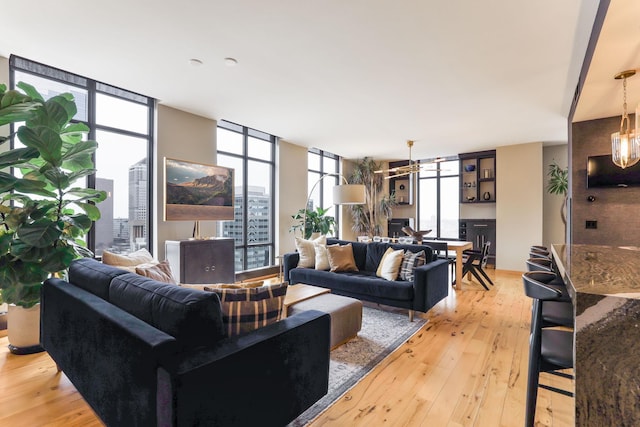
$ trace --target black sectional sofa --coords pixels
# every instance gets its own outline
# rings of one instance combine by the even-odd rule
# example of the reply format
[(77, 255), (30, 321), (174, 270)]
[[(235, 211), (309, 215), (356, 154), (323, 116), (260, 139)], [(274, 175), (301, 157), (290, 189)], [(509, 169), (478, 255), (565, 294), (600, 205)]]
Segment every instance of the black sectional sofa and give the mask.
[[(351, 243), (358, 272), (333, 272), (308, 268), (298, 268), (299, 253), (295, 252), (285, 254), (283, 258), (283, 271), (285, 279), (291, 284), (303, 283), (331, 289), (332, 293), (396, 307), (409, 309), (409, 317), (412, 321), (414, 311), (426, 312), (437, 303), (448, 295), (449, 288), (448, 275), (448, 260), (438, 259), (428, 245), (411, 245), (375, 242), (367, 243), (353, 242), (327, 238), (327, 245)], [(413, 282), (399, 280), (391, 281), (376, 276), (376, 270), (381, 259), (388, 247), (416, 252), (424, 249), (428, 262), (424, 265), (416, 268)]]
[(225, 337), (218, 294), (161, 283), (88, 259), (73, 261), (69, 273), (69, 282), (58, 279), (47, 279), (42, 289), (41, 312), (41, 342), (45, 349), (105, 424), (111, 426), (284, 426), (326, 394), (328, 387), (330, 326), (330, 315), (316, 311), (306, 311), (246, 334), (230, 338)]

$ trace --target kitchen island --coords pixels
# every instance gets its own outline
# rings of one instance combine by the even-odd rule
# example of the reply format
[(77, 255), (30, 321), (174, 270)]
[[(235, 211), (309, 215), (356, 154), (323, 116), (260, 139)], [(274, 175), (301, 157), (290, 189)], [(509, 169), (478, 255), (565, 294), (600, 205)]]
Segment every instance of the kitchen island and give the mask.
[(571, 245), (552, 245), (552, 253), (557, 266), (566, 283), (574, 305), (575, 315), (575, 384), (576, 426), (640, 426), (640, 246)]

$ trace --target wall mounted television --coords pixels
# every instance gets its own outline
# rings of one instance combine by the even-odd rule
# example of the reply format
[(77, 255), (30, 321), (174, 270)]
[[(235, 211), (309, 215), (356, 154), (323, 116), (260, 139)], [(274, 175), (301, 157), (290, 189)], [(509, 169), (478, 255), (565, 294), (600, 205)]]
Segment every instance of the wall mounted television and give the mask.
[(213, 220), (234, 220), (234, 169), (224, 167), (168, 158), (165, 158), (165, 221), (179, 220), (188, 221)]
[(611, 155), (603, 155), (599, 156), (589, 156), (587, 164), (587, 188), (608, 187), (617, 187), (640, 186), (640, 162), (633, 166), (623, 169), (615, 165), (612, 160)]

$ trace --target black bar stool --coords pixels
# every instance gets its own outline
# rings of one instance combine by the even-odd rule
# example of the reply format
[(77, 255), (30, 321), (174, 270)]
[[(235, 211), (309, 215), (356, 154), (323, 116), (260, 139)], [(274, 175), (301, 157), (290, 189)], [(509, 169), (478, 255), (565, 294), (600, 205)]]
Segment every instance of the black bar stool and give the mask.
[[(529, 365), (527, 379), (526, 413), (525, 426), (530, 427), (534, 425), (538, 386), (547, 389), (573, 397), (573, 393), (539, 383), (539, 376), (541, 372), (548, 372), (552, 373), (559, 370), (573, 368), (573, 331), (550, 329), (543, 327), (543, 303), (559, 301), (562, 296), (561, 291), (549, 286), (544, 282), (552, 280), (553, 273), (537, 271), (523, 273), (524, 294), (533, 299), (532, 310), (529, 356)], [(565, 373), (555, 372), (558, 375), (567, 376)]]

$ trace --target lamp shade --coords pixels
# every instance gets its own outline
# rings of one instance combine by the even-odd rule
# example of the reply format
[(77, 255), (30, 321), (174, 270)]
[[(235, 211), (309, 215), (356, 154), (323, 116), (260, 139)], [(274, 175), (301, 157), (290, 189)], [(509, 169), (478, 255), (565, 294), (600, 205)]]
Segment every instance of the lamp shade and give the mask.
[(337, 185), (333, 187), (333, 203), (337, 205), (350, 205), (365, 204), (365, 189), (364, 185), (358, 184), (344, 184), (342, 185)]

